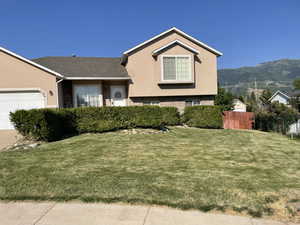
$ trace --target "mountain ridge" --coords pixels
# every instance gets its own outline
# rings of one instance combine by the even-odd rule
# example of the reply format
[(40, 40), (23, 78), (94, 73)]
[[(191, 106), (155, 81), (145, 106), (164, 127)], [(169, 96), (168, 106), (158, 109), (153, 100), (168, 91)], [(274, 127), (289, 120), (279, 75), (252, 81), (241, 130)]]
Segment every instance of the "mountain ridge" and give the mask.
[(247, 66), (236, 68), (227, 68), (218, 70), (218, 74), (219, 82), (221, 86), (236, 94), (245, 94), (254, 89), (256, 84), (256, 88), (261, 89), (269, 89), (272, 91), (281, 90), (289, 93), (293, 90), (292, 83), (294, 79), (300, 78), (300, 59), (291, 59), (285, 58), (272, 61), (263, 62), (258, 64), (254, 66)]

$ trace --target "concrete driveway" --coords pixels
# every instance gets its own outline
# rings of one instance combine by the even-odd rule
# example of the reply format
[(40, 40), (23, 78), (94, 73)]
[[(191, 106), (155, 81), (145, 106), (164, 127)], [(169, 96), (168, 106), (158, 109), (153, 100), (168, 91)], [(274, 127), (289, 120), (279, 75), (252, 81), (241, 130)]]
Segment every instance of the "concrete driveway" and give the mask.
[(183, 211), (166, 207), (144, 206), (117, 204), (92, 203), (88, 204), (84, 203), (65, 203), (43, 202), (38, 203), (32, 202), (10, 202), (8, 203), (0, 202), (0, 224), (7, 225), (292, 225), (292, 223), (283, 223), (275, 221), (271, 221), (238, 216), (224, 215), (220, 214), (204, 213), (194, 210)]
[(21, 138), (21, 136), (15, 131), (17, 130), (0, 130), (0, 151), (4, 148), (15, 143), (17, 140)]

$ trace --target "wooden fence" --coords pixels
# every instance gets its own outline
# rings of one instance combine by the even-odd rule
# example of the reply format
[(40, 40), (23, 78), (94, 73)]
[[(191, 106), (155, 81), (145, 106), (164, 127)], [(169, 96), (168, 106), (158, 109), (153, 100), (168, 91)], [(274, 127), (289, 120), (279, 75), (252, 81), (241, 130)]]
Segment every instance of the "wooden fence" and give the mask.
[(228, 111), (224, 111), (223, 114), (223, 128), (226, 129), (251, 129), (253, 128), (254, 120), (254, 113), (252, 112), (240, 112)]

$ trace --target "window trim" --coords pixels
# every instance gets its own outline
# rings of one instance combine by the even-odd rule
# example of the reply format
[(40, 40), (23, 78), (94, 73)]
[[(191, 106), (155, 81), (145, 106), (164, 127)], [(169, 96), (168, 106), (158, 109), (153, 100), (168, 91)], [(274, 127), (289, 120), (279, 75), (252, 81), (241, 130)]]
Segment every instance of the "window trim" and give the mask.
[[(164, 83), (194, 83), (194, 72), (193, 70), (194, 60), (192, 56), (193, 55), (186, 54), (188, 55), (162, 55), (160, 56), (161, 66), (161, 82)], [(189, 80), (165, 80), (164, 77), (164, 58), (167, 57), (188, 57), (190, 62), (190, 67), (191, 79)]]

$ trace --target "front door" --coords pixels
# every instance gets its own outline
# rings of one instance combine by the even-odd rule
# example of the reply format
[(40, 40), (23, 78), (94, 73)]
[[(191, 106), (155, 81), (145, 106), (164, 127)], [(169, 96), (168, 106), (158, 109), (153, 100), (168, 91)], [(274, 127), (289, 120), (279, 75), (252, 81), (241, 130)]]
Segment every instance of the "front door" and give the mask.
[(114, 85), (110, 87), (111, 94), (111, 98), (112, 106), (126, 106), (126, 95), (125, 86), (123, 85)]

